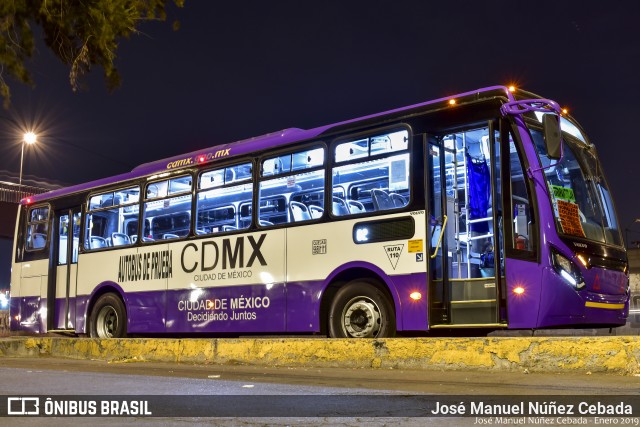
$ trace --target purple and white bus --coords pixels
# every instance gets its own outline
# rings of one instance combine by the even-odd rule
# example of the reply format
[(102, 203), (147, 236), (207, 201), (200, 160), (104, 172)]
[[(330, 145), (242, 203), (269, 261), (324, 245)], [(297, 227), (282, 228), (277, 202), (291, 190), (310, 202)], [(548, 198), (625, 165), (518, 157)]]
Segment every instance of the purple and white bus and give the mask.
[(102, 338), (123, 337), (129, 334), (316, 334), (334, 337), (381, 337), (457, 328), (519, 329), (624, 325), (629, 311), (628, 262), (611, 196), (595, 148), (579, 125), (554, 102), (514, 88), (495, 86), (313, 129), (290, 129), (144, 164), (124, 174), (32, 197), (21, 202), (15, 235), (11, 288), (11, 328), (35, 332), (66, 331)]

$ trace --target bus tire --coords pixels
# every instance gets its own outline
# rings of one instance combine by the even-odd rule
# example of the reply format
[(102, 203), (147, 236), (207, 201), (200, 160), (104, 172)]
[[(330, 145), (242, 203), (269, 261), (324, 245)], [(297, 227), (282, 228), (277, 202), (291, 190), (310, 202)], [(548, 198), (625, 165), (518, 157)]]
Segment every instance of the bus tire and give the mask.
[(90, 322), (90, 337), (95, 338), (105, 339), (112, 338), (124, 338), (127, 334), (127, 323), (125, 306), (120, 298), (116, 295), (112, 293), (108, 293), (101, 296), (97, 301), (91, 313)]
[(335, 338), (381, 338), (394, 336), (396, 327), (395, 317), (391, 302), (384, 292), (371, 284), (360, 280), (354, 280), (339, 289), (333, 299), (329, 313), (329, 336)]

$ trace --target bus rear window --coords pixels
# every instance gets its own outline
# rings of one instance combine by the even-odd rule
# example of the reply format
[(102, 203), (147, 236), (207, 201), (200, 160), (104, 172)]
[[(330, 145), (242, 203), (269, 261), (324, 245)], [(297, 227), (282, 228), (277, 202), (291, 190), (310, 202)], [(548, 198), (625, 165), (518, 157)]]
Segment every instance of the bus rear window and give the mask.
[(26, 250), (30, 251), (41, 250), (45, 248), (47, 243), (48, 233), (49, 207), (45, 206), (37, 207), (31, 209), (28, 216)]

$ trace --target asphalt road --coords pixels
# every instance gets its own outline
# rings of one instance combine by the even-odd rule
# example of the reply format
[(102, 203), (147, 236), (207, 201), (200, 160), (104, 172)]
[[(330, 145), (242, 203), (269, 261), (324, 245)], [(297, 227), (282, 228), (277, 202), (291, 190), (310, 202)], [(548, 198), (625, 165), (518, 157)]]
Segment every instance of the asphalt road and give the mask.
[[(235, 426), (258, 425), (314, 425), (337, 426), (370, 425), (477, 425), (477, 418), (419, 418), (402, 416), (416, 412), (416, 396), (433, 395), (456, 398), (460, 395), (471, 395), (484, 399), (498, 395), (525, 398), (533, 395), (544, 399), (548, 396), (574, 396), (637, 395), (640, 388), (640, 377), (597, 374), (544, 374), (448, 371), (444, 372), (354, 369), (283, 368), (273, 367), (184, 365), (155, 363), (111, 363), (97, 361), (40, 358), (33, 359), (1, 358), (0, 363), (0, 396), (56, 396), (64, 395), (87, 396), (163, 396), (161, 411), (179, 414), (186, 400), (195, 402), (193, 406), (196, 415), (199, 400), (216, 395), (216, 403), (232, 407), (227, 417), (209, 418), (184, 416), (108, 418), (57, 418), (58, 424), (50, 418), (18, 417), (0, 419), (0, 424), (13, 426), (66, 425), (123, 425), (133, 422), (137, 425), (220, 425)], [(335, 417), (326, 415), (332, 412), (357, 416)], [(265, 411), (267, 417), (252, 417), (255, 412)]]

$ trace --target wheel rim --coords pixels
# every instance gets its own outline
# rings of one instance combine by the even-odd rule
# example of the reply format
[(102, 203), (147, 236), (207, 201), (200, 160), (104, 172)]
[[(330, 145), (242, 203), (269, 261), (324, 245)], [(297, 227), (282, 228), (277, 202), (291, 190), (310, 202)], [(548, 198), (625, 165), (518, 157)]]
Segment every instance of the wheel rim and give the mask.
[(342, 325), (344, 333), (348, 336), (359, 338), (367, 338), (376, 337), (380, 331), (381, 325), (381, 312), (379, 307), (376, 302), (366, 297), (356, 297), (349, 301), (345, 306), (342, 316)]
[(115, 309), (110, 306), (106, 306), (101, 309), (97, 317), (96, 324), (96, 331), (99, 338), (113, 338), (118, 328), (118, 315)]

